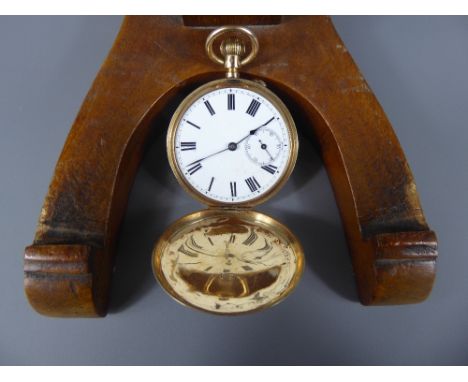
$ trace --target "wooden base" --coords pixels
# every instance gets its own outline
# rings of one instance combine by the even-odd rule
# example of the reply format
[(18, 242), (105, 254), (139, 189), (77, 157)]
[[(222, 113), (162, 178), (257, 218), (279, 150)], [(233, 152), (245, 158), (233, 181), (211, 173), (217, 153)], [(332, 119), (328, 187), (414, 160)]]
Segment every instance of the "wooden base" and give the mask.
[[(150, 16), (146, 17), (126, 17), (112, 49), (97, 76), (72, 127), (58, 162), (41, 214), (33, 245), (25, 249), (25, 290), (31, 304), (39, 313), (52, 316), (102, 316), (106, 314), (116, 237), (125, 209), (129, 192), (150, 131), (150, 123), (156, 116), (197, 85), (221, 77), (220, 68), (211, 62), (204, 53), (204, 42), (211, 29), (206, 27), (227, 21), (218, 17), (185, 17)], [(338, 203), (352, 259), (361, 302), (366, 305), (415, 303), (424, 300), (430, 292), (434, 280), (437, 251), (436, 237), (425, 221), (412, 175), (399, 143), (385, 114), (336, 32), (329, 17), (312, 16), (253, 19), (229, 17), (230, 24), (249, 24), (259, 40), (261, 49), (255, 61), (246, 68), (247, 76), (263, 79), (269, 86), (306, 115), (308, 123), (297, 128), (312, 131), (319, 145)]]

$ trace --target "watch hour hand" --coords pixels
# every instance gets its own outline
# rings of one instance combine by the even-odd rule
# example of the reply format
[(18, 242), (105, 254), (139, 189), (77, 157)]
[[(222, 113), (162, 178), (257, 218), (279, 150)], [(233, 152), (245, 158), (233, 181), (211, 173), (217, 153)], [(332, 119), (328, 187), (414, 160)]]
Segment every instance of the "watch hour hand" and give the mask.
[(239, 144), (246, 139), (251, 135), (257, 134), (255, 133), (261, 128), (267, 125), (272, 121), (274, 120), (274, 117), (268, 120), (268, 121), (254, 129), (249, 132), (249, 134), (244, 137), (239, 141), (238, 140), (237, 145)]
[(263, 127), (267, 125), (273, 120), (274, 120), (274, 117), (271, 118), (271, 119), (266, 122), (255, 129), (250, 131), (249, 135), (254, 135), (257, 131), (258, 130)]

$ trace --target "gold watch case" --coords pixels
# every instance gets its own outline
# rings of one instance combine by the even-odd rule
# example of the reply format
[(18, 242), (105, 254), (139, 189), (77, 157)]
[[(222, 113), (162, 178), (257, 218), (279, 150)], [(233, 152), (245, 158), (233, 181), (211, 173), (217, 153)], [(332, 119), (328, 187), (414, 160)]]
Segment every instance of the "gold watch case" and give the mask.
[[(304, 267), (304, 252), (299, 241), (288, 228), (271, 217), (250, 208), (264, 202), (280, 190), (291, 174), (296, 162), (299, 144), (297, 132), (292, 116), (282, 101), (262, 83), (239, 78), (239, 67), (249, 62), (256, 56), (259, 45), (255, 35), (244, 27), (226, 26), (213, 31), (208, 37), (206, 43), (206, 53), (215, 63), (224, 63), (213, 51), (214, 41), (225, 33), (240, 33), (250, 41), (251, 53), (245, 58), (241, 57), (245, 48), (239, 40), (226, 40), (220, 45), (227, 71), (226, 78), (210, 82), (198, 88), (186, 97), (178, 107), (170, 122), (166, 141), (169, 164), (179, 183), (191, 196), (210, 208), (186, 215), (175, 222), (162, 234), (153, 251), (152, 264), (154, 275), (166, 292), (182, 304), (208, 312), (225, 315), (233, 315), (261, 310), (279, 303), (297, 286)], [(247, 201), (224, 203), (213, 199), (196, 190), (186, 179), (177, 162), (175, 148), (176, 132), (185, 113), (194, 102), (208, 93), (228, 87), (244, 89), (257, 93), (269, 101), (281, 114), (289, 134), (289, 156), (285, 170), (270, 189)]]
[[(186, 97), (179, 106), (175, 112), (170, 122), (167, 135), (167, 149), (169, 164), (179, 183), (190, 195), (202, 203), (209, 206), (230, 207), (251, 207), (265, 202), (278, 192), (288, 179), (294, 168), (297, 159), (299, 142), (297, 133), (294, 121), (289, 111), (279, 97), (277, 96), (264, 85), (254, 81), (238, 78), (233, 79), (221, 79), (210, 82), (198, 88)], [(223, 203), (208, 197), (194, 188), (185, 178), (182, 170), (177, 163), (175, 149), (175, 140), (177, 129), (185, 113), (196, 100), (213, 91), (230, 87), (249, 90), (259, 94), (270, 102), (275, 106), (282, 116), (289, 134), (289, 141), (290, 153), (285, 172), (278, 179), (273, 187), (256, 197), (247, 201), (232, 203)]]

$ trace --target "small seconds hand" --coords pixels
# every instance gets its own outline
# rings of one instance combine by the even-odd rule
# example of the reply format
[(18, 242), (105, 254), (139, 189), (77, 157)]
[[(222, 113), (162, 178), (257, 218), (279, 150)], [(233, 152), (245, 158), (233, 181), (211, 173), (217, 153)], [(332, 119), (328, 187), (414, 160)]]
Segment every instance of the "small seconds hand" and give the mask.
[(274, 116), (272, 118), (263, 124), (256, 128), (250, 131), (248, 135), (247, 135), (237, 142), (230, 142), (226, 148), (209, 155), (193, 162), (186, 166), (190, 166), (198, 163), (203, 161), (204, 160), (221, 153), (228, 150), (235, 151), (240, 143), (246, 139), (251, 135), (253, 135), (261, 128), (267, 125), (273, 120), (274, 120)]

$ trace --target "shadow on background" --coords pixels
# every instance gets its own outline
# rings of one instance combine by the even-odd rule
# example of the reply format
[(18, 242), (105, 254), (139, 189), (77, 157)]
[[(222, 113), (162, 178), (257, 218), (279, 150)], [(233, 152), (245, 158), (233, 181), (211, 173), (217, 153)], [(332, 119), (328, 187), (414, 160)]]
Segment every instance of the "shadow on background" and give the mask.
[[(333, 223), (309, 214), (300, 214), (283, 211), (285, 222), (299, 238), (305, 251), (306, 265), (330, 288), (341, 296), (352, 301), (358, 301), (352, 265), (342, 225), (338, 223)], [(310, 181), (322, 167), (323, 163), (318, 152), (320, 148), (307, 127), (307, 121), (303, 118), (298, 122), (299, 137), (301, 146), (298, 157), (298, 163), (291, 179), (293, 186), (298, 192), (298, 197), (306, 203), (315, 202), (306, 192), (299, 192), (306, 181)], [(330, 192), (328, 197), (337, 210), (334, 195)]]
[(283, 222), (287, 225), (300, 240), (305, 252), (306, 267), (310, 268), (328, 287), (342, 297), (352, 301), (358, 301), (352, 265), (341, 226), (338, 226), (317, 218), (283, 211), (281, 214)]

